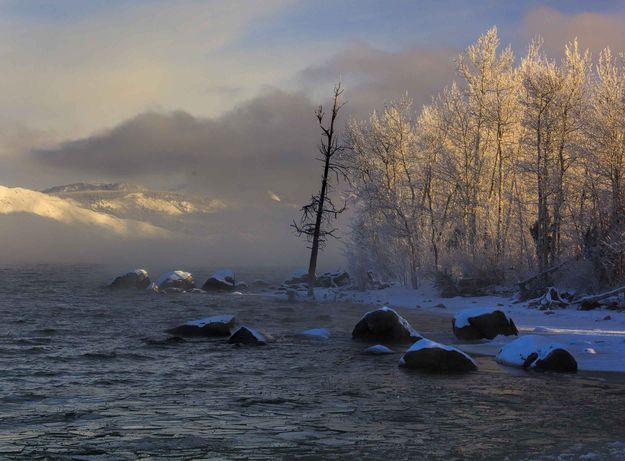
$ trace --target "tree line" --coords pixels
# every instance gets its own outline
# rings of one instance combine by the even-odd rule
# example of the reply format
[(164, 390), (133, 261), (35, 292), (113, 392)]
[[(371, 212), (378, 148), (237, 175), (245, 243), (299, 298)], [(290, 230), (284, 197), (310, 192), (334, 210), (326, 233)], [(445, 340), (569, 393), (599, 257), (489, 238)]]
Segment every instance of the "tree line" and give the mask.
[(427, 271), (444, 272), (458, 276), (484, 277), (499, 281), (545, 270), (570, 259), (587, 262), (602, 285), (614, 285), (625, 282), (625, 183), (625, 59), (605, 48), (593, 62), (589, 51), (580, 49), (577, 40), (567, 44), (561, 61), (552, 60), (542, 49), (539, 38), (530, 44), (526, 55), (517, 61), (511, 47), (501, 48), (496, 28), (490, 29), (457, 58), (457, 80), (417, 111), (408, 96), (389, 103), (381, 112), (372, 112), (368, 120), (348, 122), (340, 162), (348, 177), (355, 215), (346, 251), (355, 276), (363, 278), (369, 270), (416, 288), (419, 275)]

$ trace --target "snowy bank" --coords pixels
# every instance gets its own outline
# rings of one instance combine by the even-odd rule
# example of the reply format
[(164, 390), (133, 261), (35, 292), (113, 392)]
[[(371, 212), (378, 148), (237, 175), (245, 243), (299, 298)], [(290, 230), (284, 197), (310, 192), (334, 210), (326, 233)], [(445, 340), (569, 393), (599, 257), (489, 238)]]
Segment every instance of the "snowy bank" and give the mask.
[[(625, 372), (625, 313), (621, 312), (602, 310), (581, 311), (571, 308), (543, 311), (526, 307), (527, 303), (515, 303), (515, 299), (505, 294), (489, 296), (441, 298), (433, 284), (425, 281), (419, 289), (393, 287), (381, 290), (360, 291), (316, 288), (315, 292), (316, 300), (330, 302), (350, 302), (371, 305), (385, 305), (391, 308), (418, 309), (425, 312), (450, 318), (461, 311), (470, 308), (498, 309), (514, 320), (520, 335), (534, 334), (557, 340), (576, 357), (579, 371), (594, 371)], [(475, 344), (457, 344), (458, 347), (466, 352), (494, 356), (498, 353), (499, 349), (512, 341), (514, 337), (499, 337), (492, 341)], [(435, 307), (442, 304), (445, 308)]]

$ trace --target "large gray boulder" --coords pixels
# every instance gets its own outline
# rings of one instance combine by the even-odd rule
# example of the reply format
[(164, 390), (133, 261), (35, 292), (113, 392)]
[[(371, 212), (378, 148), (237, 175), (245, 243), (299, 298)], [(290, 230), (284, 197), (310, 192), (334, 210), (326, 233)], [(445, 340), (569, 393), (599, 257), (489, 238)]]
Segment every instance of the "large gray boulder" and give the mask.
[(113, 281), (109, 286), (110, 288), (119, 289), (140, 289), (142, 290), (148, 288), (151, 282), (147, 271), (143, 269), (137, 269), (123, 275), (116, 277)]
[(578, 368), (576, 360), (572, 354), (562, 344), (552, 341), (548, 338), (535, 335), (529, 335), (521, 337), (502, 347), (496, 357), (496, 361), (504, 365), (527, 369), (550, 370), (560, 372), (576, 372)]
[(422, 338), (421, 335), (414, 330), (407, 320), (400, 316), (397, 312), (385, 306), (366, 313), (354, 327), (352, 334), (353, 339), (385, 343), (410, 343)]
[(512, 319), (501, 310), (493, 308), (476, 308), (461, 311), (456, 314), (452, 321), (453, 334), (459, 339), (464, 340), (474, 340), (487, 339), (491, 340), (500, 335), (510, 336), (511, 335), (518, 335), (518, 331)]
[(425, 339), (421, 339), (413, 344), (404, 354), (401, 358), (399, 364), (400, 367), (436, 372), (465, 372), (477, 370), (477, 366), (470, 356), (456, 348)]
[(218, 316), (212, 316), (197, 320), (189, 321), (184, 324), (167, 331), (168, 333), (181, 336), (197, 336), (216, 337), (231, 336), (231, 329), (235, 323), (235, 317), (232, 315), (220, 315)]

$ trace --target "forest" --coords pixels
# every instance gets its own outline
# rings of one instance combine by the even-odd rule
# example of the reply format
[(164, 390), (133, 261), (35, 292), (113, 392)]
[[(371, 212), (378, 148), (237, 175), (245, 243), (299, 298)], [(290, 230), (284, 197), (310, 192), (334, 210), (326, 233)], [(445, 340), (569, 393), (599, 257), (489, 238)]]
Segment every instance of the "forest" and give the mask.
[(433, 273), (459, 277), (479, 277), (498, 283), (513, 281), (560, 266), (572, 267), (578, 279), (597, 288), (622, 285), (625, 281), (625, 229), (623, 221), (625, 198), (625, 59), (606, 48), (595, 58), (575, 41), (568, 43), (560, 60), (553, 59), (542, 50), (542, 39), (533, 40), (524, 57), (517, 59), (511, 47), (501, 48), (496, 28), (491, 28), (456, 59), (457, 79), (422, 108), (414, 107), (408, 96), (388, 103), (381, 112), (372, 112), (366, 121), (351, 120), (347, 125), (341, 161), (346, 170), (355, 216), (346, 250), (353, 275), (362, 281), (370, 270), (408, 286), (417, 287), (422, 274)]

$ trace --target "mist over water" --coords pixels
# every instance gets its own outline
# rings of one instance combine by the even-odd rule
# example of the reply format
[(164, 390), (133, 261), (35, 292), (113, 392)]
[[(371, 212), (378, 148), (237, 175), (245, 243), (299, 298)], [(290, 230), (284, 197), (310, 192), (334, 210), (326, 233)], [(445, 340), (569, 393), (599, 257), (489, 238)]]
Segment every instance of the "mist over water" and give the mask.
[[(119, 272), (109, 267), (89, 265), (38, 265), (0, 268), (0, 370), (1, 389), (0, 452), (10, 459), (97, 457), (120, 459), (152, 458), (299, 459), (337, 458), (398, 459), (553, 459), (561, 453), (573, 453), (568, 459), (577, 459), (585, 453), (597, 451), (601, 459), (616, 459), (625, 436), (620, 409), (625, 405), (625, 381), (620, 377), (594, 374), (562, 375), (528, 373), (502, 368), (490, 358), (478, 357), (479, 373), (441, 376), (398, 369), (399, 355), (375, 357), (359, 355), (365, 345), (351, 340), (351, 330), (368, 306), (345, 304), (287, 303), (252, 294), (243, 296), (202, 294), (157, 295), (141, 292), (112, 292), (102, 287)], [(234, 314), (239, 322), (272, 333), (278, 341), (265, 347), (234, 347), (222, 339), (171, 340), (163, 331), (189, 320), (217, 314)], [(448, 319), (403, 309), (401, 313), (426, 337), (454, 344)], [(250, 281), (258, 277), (279, 282), (289, 271), (240, 269), (238, 279)], [(331, 330), (330, 340), (300, 337), (298, 332), (319, 326)], [(195, 279), (201, 284), (213, 268), (196, 268)]]

